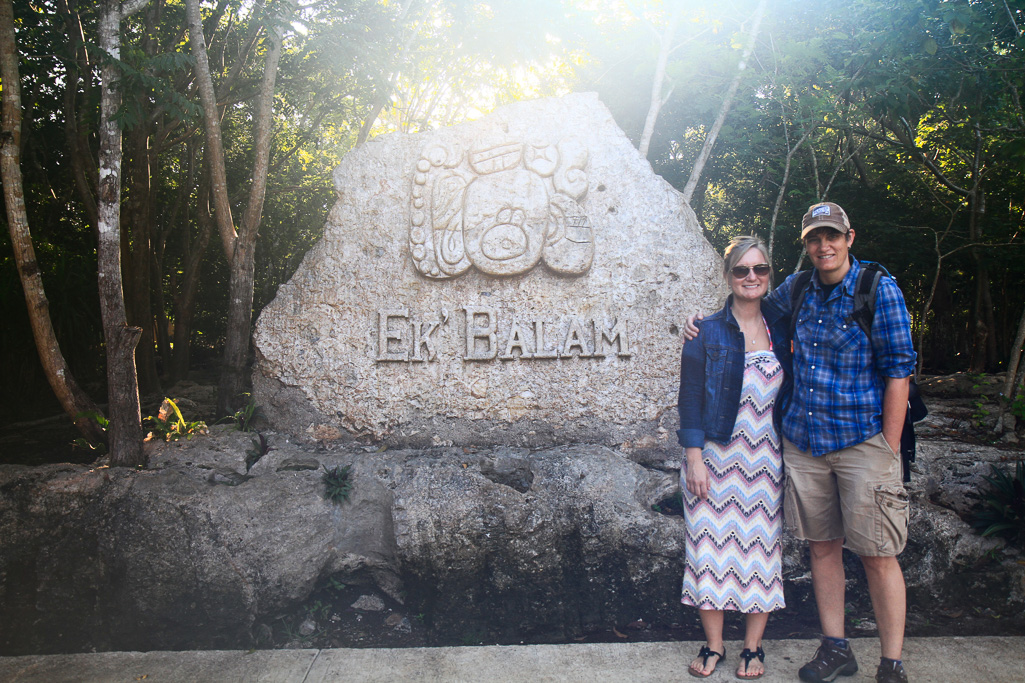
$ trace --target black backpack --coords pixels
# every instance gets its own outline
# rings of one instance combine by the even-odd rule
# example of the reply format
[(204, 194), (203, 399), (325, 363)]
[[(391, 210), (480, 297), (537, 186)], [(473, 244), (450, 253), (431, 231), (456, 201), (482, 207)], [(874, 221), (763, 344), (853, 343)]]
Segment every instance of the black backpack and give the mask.
[[(855, 284), (854, 300), (854, 309), (851, 317), (870, 339), (875, 314), (876, 294), (880, 279), (884, 275), (893, 279), (889, 272), (880, 264), (873, 262), (863, 262)], [(916, 448), (916, 439), (914, 429), (914, 422), (920, 421), (928, 415), (928, 410), (922, 399), (918, 386), (912, 377), (909, 387), (908, 409), (901, 437), (900, 451), (902, 460), (903, 482), (910, 482), (910, 463), (915, 462)], [(796, 275), (790, 298), (792, 314), (790, 326), (791, 340), (795, 337), (797, 316), (811, 281), (813, 270), (808, 269), (800, 272)]]

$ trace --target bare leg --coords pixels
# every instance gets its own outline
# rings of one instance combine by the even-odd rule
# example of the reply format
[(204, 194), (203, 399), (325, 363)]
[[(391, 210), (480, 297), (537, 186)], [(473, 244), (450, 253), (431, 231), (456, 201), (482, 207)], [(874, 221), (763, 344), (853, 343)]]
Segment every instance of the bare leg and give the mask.
[(897, 557), (861, 557), (866, 572), (868, 586), (880, 637), (882, 656), (891, 659), (902, 659), (902, 647), (905, 627), (906, 609), (906, 592), (904, 578)]
[[(724, 614), (721, 610), (712, 610), (700, 609), (699, 614), (706, 639), (706, 645), (710, 650), (720, 653), (724, 652), (723, 634)], [(690, 668), (707, 675), (716, 669), (719, 659), (713, 656), (708, 658), (707, 665), (703, 665), (701, 656), (697, 658), (691, 663)]]
[[(761, 644), (769, 615), (766, 611), (761, 613), (750, 613), (745, 615), (745, 629), (744, 648), (755, 653)], [(745, 666), (745, 662), (742, 658), (737, 669), (737, 678), (754, 678), (764, 673), (765, 669), (764, 664), (758, 659), (753, 659)]]
[(823, 634), (832, 638), (844, 638), (844, 621), (845, 575), (842, 560), (843, 538), (826, 541), (809, 541), (811, 564), (812, 582)]

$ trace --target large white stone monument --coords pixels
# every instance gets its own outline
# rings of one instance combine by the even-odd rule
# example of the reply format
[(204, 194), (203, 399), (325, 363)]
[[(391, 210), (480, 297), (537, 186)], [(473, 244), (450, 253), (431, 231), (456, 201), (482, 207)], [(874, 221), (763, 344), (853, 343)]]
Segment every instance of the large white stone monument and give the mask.
[(644, 448), (675, 444), (680, 343), (679, 328), (688, 313), (719, 307), (724, 295), (720, 259), (704, 239), (693, 212), (677, 191), (654, 173), (594, 94), (576, 94), (507, 105), (482, 120), (427, 133), (382, 135), (349, 153), (333, 174), (338, 199), (327, 220), (324, 236), (260, 316), (255, 334), (254, 392), (266, 416), (280, 429), (312, 440), (363, 440), (397, 446), (592, 443)]

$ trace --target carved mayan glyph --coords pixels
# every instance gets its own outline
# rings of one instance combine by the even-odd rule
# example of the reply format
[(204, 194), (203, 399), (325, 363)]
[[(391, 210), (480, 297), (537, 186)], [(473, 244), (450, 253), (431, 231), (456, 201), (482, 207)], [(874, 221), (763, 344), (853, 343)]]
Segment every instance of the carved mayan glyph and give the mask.
[(517, 275), (529, 271), (541, 261), (554, 272), (575, 277), (589, 270), (594, 256), (594, 231), (581, 203), (588, 190), (586, 146), (572, 139), (563, 139), (556, 143), (503, 141), (495, 144), (477, 140), (467, 152), (454, 144), (435, 144), (427, 148), (417, 162), (411, 192), (409, 238), (410, 254), (418, 271), (432, 280), (456, 277), (473, 267), (486, 274), (497, 276)]
[(679, 364), (679, 330), (689, 312), (719, 308), (723, 294), (720, 259), (706, 242), (694, 214), (675, 189), (656, 175), (594, 94), (512, 103), (478, 120), (416, 134), (382, 134), (348, 153), (333, 174), (337, 199), (326, 220), (323, 237), (261, 313), (255, 331), (254, 397), (276, 429), (306, 440), (367, 440), (392, 446), (508, 444), (533, 447), (582, 442), (637, 448), (674, 443)]

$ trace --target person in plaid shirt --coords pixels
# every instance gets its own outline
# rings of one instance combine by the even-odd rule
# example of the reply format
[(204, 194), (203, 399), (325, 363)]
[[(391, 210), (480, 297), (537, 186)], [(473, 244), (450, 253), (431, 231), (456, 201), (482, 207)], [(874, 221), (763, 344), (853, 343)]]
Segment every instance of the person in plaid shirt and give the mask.
[[(813, 586), (824, 637), (815, 657), (798, 671), (801, 681), (816, 683), (856, 673), (859, 668), (844, 632), (845, 576), (841, 555), (844, 545), (860, 556), (865, 570), (881, 642), (881, 658), (875, 679), (881, 683), (906, 683), (908, 679), (901, 660), (906, 611), (906, 590), (897, 556), (906, 544), (909, 514), (908, 498), (902, 482), (900, 439), (908, 403), (909, 381), (916, 364), (907, 310), (900, 289), (890, 277), (880, 277), (870, 336), (853, 319), (855, 283), (863, 266), (848, 253), (856, 235), (844, 210), (833, 202), (812, 205), (803, 218), (802, 239), (815, 270), (797, 310), (792, 310), (791, 296), (797, 275), (792, 275), (763, 301), (763, 309), (774, 306), (796, 318), (793, 346), (794, 391), (783, 420), (785, 477), (784, 524), (798, 538), (809, 541)], [(696, 328), (690, 323), (684, 331), (687, 338), (697, 336)]]

